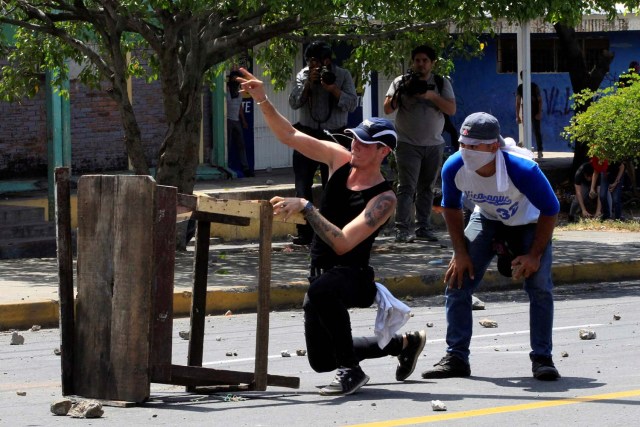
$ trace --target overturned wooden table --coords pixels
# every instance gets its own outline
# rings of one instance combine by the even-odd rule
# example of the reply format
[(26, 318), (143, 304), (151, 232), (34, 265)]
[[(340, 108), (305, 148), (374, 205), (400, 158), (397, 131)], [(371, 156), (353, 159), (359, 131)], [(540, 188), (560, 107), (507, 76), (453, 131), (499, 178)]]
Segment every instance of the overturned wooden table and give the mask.
[[(150, 382), (187, 386), (187, 391), (195, 391), (196, 387), (241, 386), (251, 390), (264, 390), (269, 386), (299, 388), (299, 378), (267, 374), (271, 267), (271, 235), (274, 218), (272, 206), (268, 201), (236, 201), (178, 194), (176, 188), (157, 185), (151, 177), (91, 175), (81, 177), (78, 183), (78, 223), (77, 246), (78, 292), (74, 312), (70, 217), (68, 170), (60, 167), (56, 172), (56, 213), (60, 286), (60, 315), (63, 395), (74, 395), (108, 401), (142, 402), (150, 398)], [(210, 234), (212, 222), (247, 226), (252, 219), (260, 222), (255, 372), (230, 371), (202, 367)], [(173, 296), (177, 219), (194, 219), (197, 224), (188, 358), (186, 366), (172, 364)], [(297, 216), (288, 220), (300, 224), (305, 219)]]

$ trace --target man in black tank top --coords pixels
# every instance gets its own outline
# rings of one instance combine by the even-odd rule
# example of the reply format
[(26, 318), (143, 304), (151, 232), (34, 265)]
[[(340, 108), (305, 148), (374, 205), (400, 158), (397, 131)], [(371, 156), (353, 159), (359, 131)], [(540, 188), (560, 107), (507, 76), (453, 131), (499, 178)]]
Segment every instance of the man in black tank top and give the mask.
[(376, 118), (367, 119), (355, 128), (345, 131), (353, 136), (350, 151), (335, 143), (317, 139), (295, 129), (287, 119), (281, 115), (269, 101), (265, 93), (263, 83), (242, 68), (243, 77), (238, 79), (243, 90), (251, 95), (263, 113), (266, 123), (281, 142), (308, 157), (328, 166), (329, 176), (320, 209), (315, 208), (309, 200), (296, 197), (274, 197), (271, 201), (276, 215), (284, 215), (285, 219), (301, 211), (315, 232), (311, 250), (311, 263), (310, 286), (304, 301), (307, 354), (311, 367), (318, 372), (338, 370), (335, 379), (319, 392), (324, 395), (347, 395), (355, 392), (368, 382), (369, 378), (358, 365), (361, 360), (391, 355), (398, 356), (396, 379), (402, 381), (412, 373), (426, 341), (425, 331), (394, 335), (388, 343), (381, 348), (376, 337), (352, 338), (348, 309), (354, 307), (368, 307), (373, 303), (377, 293), (373, 270), (369, 265), (370, 252), (376, 236), (389, 219), (396, 207), (396, 197), (380, 170), (381, 164), (389, 153), (395, 148), (397, 137), (393, 124), (386, 119)]

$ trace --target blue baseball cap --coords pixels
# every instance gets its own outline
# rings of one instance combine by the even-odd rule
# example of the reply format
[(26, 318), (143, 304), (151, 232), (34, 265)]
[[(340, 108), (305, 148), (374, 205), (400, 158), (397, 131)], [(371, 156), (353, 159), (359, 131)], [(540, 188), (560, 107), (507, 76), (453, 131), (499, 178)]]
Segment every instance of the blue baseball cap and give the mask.
[(355, 128), (345, 130), (345, 133), (350, 133), (362, 143), (367, 144), (371, 144), (380, 143), (392, 149), (395, 149), (397, 141), (397, 135), (393, 123), (387, 119), (376, 117), (371, 117), (373, 118), (366, 119)]

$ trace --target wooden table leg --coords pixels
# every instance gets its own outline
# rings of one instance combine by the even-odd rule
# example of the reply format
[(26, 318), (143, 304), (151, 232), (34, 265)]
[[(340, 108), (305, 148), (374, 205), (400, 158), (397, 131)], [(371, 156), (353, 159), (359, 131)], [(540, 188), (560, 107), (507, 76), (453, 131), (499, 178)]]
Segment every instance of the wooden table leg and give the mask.
[(258, 296), (257, 307), (256, 348), (255, 371), (255, 389), (261, 391), (266, 390), (267, 386), (268, 356), (269, 332), (270, 291), (271, 281), (271, 262), (273, 211), (271, 204), (267, 201), (262, 201), (260, 211), (259, 261)]
[(74, 340), (74, 296), (73, 273), (73, 263), (70, 198), (70, 171), (68, 167), (61, 167), (55, 169), (55, 181), (56, 209), (55, 214), (56, 226), (59, 287), (59, 319), (61, 346), (61, 353), (62, 395), (68, 395), (75, 394), (73, 386)]
[[(194, 268), (194, 278), (192, 294), (192, 302), (190, 320), (190, 333), (188, 355), (188, 366), (202, 366), (203, 352), (204, 329), (205, 321), (208, 267), (210, 236), (211, 223), (204, 221), (197, 221)], [(194, 391), (195, 387), (188, 386), (186, 391)]]

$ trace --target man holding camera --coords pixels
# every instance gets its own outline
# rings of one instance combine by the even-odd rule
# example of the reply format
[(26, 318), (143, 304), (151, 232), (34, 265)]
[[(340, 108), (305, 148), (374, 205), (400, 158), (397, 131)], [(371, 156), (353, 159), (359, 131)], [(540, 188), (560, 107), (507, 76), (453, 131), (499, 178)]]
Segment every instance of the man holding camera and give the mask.
[[(446, 115), (454, 115), (456, 110), (455, 96), (451, 84), (447, 79), (435, 75), (432, 71), (437, 58), (434, 49), (422, 44), (411, 51), (411, 70), (406, 74), (395, 78), (387, 91), (383, 109), (387, 115), (397, 110), (395, 125), (398, 132), (398, 144), (395, 152), (398, 172), (397, 206), (395, 219), (396, 231), (396, 242), (406, 243), (412, 241), (416, 238), (431, 241), (438, 241), (432, 230), (430, 220), (434, 195), (433, 190), (441, 165), (445, 143), (442, 134)], [(410, 222), (414, 207), (416, 215), (416, 228), (414, 237)]]
[[(348, 113), (354, 111), (357, 105), (357, 95), (352, 77), (348, 71), (332, 63), (332, 50), (329, 44), (321, 41), (313, 41), (306, 49), (304, 54), (307, 65), (297, 75), (294, 87), (289, 97), (289, 103), (292, 109), (299, 110), (299, 120), (293, 127), (317, 139), (336, 141), (330, 134), (342, 134), (347, 127)], [(308, 200), (313, 200), (312, 187), (316, 170), (320, 168), (323, 188), (327, 180), (328, 172), (326, 165), (305, 156), (295, 149), (293, 155), (293, 167), (295, 179), (296, 197), (303, 197)], [(298, 236), (292, 240), (294, 244), (310, 244), (314, 233), (312, 228), (307, 224), (298, 226)]]

